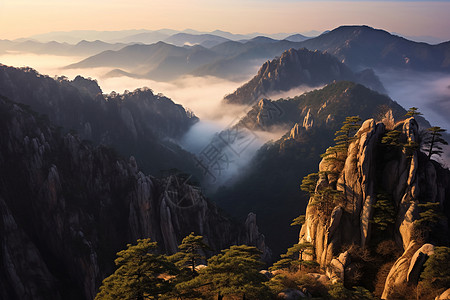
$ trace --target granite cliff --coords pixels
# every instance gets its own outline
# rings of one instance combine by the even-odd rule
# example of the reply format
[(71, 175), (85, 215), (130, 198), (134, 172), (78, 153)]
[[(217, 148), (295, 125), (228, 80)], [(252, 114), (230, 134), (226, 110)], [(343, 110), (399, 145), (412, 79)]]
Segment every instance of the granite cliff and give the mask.
[(194, 114), (161, 94), (154, 94), (152, 90), (147, 88), (138, 89), (132, 92), (126, 91), (122, 94), (115, 93), (103, 94), (96, 81), (78, 76), (73, 80), (69, 80), (65, 77), (53, 78), (41, 74), (30, 68), (16, 68), (0, 65), (0, 95), (7, 97), (17, 102), (28, 105), (36, 112), (47, 115), (50, 121), (59, 126), (63, 127), (65, 131), (74, 130), (84, 139), (90, 140), (97, 144), (101, 144), (113, 147), (125, 156), (135, 156), (144, 171), (155, 174), (161, 170), (176, 168), (187, 172), (196, 171), (195, 164), (191, 155), (179, 147), (176, 142), (198, 119)]
[(0, 299), (93, 299), (102, 280), (113, 271), (115, 253), (139, 238), (149, 237), (158, 242), (162, 252), (173, 253), (183, 237), (193, 231), (204, 236), (213, 249), (217, 251), (233, 244), (243, 243), (257, 246), (269, 254), (264, 242), (264, 236), (258, 232), (255, 214), (249, 214), (245, 224), (234, 223), (220, 214), (218, 209), (205, 198), (199, 188), (191, 183), (189, 178), (174, 176), (159, 178), (148, 176), (140, 171), (134, 158), (125, 161), (110, 148), (103, 146), (95, 146), (71, 133), (63, 134), (43, 116), (31, 110), (28, 106), (16, 103), (1, 97), (0, 104)]
[[(362, 265), (365, 269), (361, 271), (361, 263), (354, 254), (356, 247), (368, 255), (376, 252), (380, 258), (383, 252), (378, 245), (385, 245), (389, 242), (403, 253), (400, 257), (394, 256), (386, 278), (383, 290), (378, 292), (383, 299), (396, 299), (394, 295), (406, 284), (416, 285), (427, 257), (433, 254), (434, 247), (448, 243), (448, 225), (444, 217), (434, 226), (432, 231), (424, 231), (418, 225), (425, 211), (424, 203), (437, 203), (440, 211), (446, 216), (450, 216), (450, 171), (427, 157), (416, 145), (420, 145), (422, 139), (417, 122), (413, 117), (406, 120), (389, 125), (370, 119), (364, 122), (346, 151), (337, 159), (324, 158), (320, 163), (317, 184), (306, 210), (305, 222), (300, 231), (299, 242), (311, 242), (314, 247), (314, 255), (309, 258), (314, 259), (325, 269), (332, 281), (349, 282), (354, 279), (357, 272), (361, 272), (363, 277), (375, 284), (375, 276), (386, 260), (377, 261), (378, 266), (368, 260)], [(317, 205), (317, 195), (325, 195), (330, 189), (342, 195), (339, 201), (330, 201), (331, 208), (326, 212)], [(392, 223), (387, 222), (386, 228), (382, 230), (377, 226), (374, 216), (381, 216), (383, 212), (382, 205), (391, 207), (393, 213), (391, 217), (384, 215), (384, 221), (392, 219)], [(387, 145), (381, 141), (392, 131), (398, 132), (398, 143)]]

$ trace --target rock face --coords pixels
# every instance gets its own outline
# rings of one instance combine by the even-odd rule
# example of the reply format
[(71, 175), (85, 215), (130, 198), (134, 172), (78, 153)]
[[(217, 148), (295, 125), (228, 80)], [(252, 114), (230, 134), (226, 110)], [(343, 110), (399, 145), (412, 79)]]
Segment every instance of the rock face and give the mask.
[[(0, 65), (0, 94), (14, 101), (28, 105), (36, 112), (47, 115), (51, 122), (68, 130), (75, 130), (81, 138), (91, 140), (97, 144), (102, 144), (113, 147), (126, 157), (135, 156), (141, 163), (141, 168), (147, 172), (155, 172), (176, 168), (186, 171), (196, 169), (190, 155), (172, 142), (183, 135), (198, 119), (193, 113), (186, 110), (180, 105), (176, 104), (170, 99), (159, 94), (154, 94), (152, 90), (145, 88), (122, 94), (112, 93), (104, 96), (96, 81), (83, 78), (79, 76), (71, 81), (64, 77), (54, 79), (38, 73), (30, 68), (19, 69)], [(147, 164), (149, 160), (153, 160), (152, 164)]]
[[(291, 99), (283, 99), (276, 101), (267, 100), (261, 101), (251, 109), (247, 115), (239, 122), (238, 126), (259, 131), (274, 131), (284, 127), (286, 134), (277, 141), (264, 145), (256, 154), (249, 169), (240, 176), (236, 185), (228, 190), (222, 190), (214, 197), (221, 207), (228, 210), (233, 214), (240, 214), (243, 219), (250, 210), (258, 215), (261, 230), (265, 233), (268, 242), (276, 254), (281, 254), (298, 239), (298, 231), (294, 229), (288, 230), (290, 221), (304, 211), (309, 200), (299, 188), (299, 180), (310, 173), (316, 172), (320, 158), (335, 137), (334, 133), (338, 130), (347, 115), (358, 115), (364, 119), (378, 117), (375, 121), (380, 121), (389, 111), (393, 120), (400, 120), (406, 112), (403, 108), (386, 96), (373, 91), (361, 85), (350, 82), (337, 82), (328, 85), (322, 89), (313, 91)], [(256, 187), (249, 193), (249, 186)], [(272, 207), (269, 213), (265, 207)], [(281, 236), (278, 232), (285, 232)]]
[[(413, 237), (413, 222), (419, 218), (419, 202), (429, 202), (440, 203), (444, 210), (450, 202), (450, 172), (442, 168), (438, 163), (428, 160), (423, 153), (413, 148), (401, 147), (394, 149), (381, 145), (381, 140), (386, 131), (384, 123), (376, 123), (372, 118), (362, 124), (348, 148), (345, 160), (322, 160), (319, 166), (320, 177), (317, 183), (316, 192), (329, 186), (343, 192), (344, 200), (337, 205), (325, 223), (317, 206), (309, 204), (306, 211), (306, 221), (300, 230), (299, 242), (311, 242), (315, 247), (315, 259), (324, 267), (331, 265), (328, 273), (332, 280), (345, 280), (344, 276), (349, 259), (345, 253), (341, 253), (341, 246), (355, 244), (364, 248), (369, 245), (373, 228), (372, 220), (379, 191), (384, 191), (391, 200), (396, 212), (395, 219), (394, 239), (404, 250), (404, 254), (396, 261), (387, 278), (383, 298), (387, 300), (395, 287), (407, 282), (416, 283), (420, 275), (421, 269), (427, 257), (433, 253), (433, 245), (427, 244), (423, 245)], [(396, 124), (395, 129), (400, 131), (402, 142), (408, 144), (419, 141), (418, 126), (414, 118), (410, 118)]]
[(160, 179), (141, 173), (133, 156), (128, 162), (122, 159), (110, 149), (103, 146), (95, 147), (71, 134), (61, 135), (55, 127), (25, 106), (0, 98), (0, 247), (0, 299), (93, 299), (103, 278), (112, 273), (115, 253), (139, 238), (149, 237), (158, 242), (162, 251), (173, 253), (182, 239), (192, 231), (205, 237), (213, 249), (220, 250), (232, 244), (244, 243), (261, 247), (267, 253), (263, 237), (258, 231), (255, 216), (250, 214), (246, 224), (237, 224), (220, 215), (217, 208), (205, 199), (199, 188), (176, 176), (170, 176)]
[(287, 91), (302, 85), (313, 86), (311, 87), (330, 83), (334, 81), (347, 80), (362, 83), (368, 87), (383, 93), (386, 93), (381, 83), (371, 69), (360, 73), (353, 73), (347, 66), (331, 55), (317, 51), (311, 51), (304, 49), (290, 49), (282, 53), (280, 57), (264, 63), (258, 72), (256, 76), (247, 83), (237, 89), (234, 93), (227, 95), (224, 99), (225, 103), (240, 104), (251, 104), (262, 97), (269, 97), (274, 94), (281, 91)]

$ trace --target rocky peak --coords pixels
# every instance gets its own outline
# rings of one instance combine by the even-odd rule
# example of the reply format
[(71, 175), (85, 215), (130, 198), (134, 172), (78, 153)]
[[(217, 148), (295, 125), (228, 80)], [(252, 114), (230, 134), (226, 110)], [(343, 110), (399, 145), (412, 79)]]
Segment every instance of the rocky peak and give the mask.
[(89, 95), (94, 98), (95, 97), (99, 94), (102, 94), (102, 91), (96, 80), (93, 80), (89, 78), (87, 79), (83, 77), (78, 75), (70, 83), (78, 89), (85, 92)]
[[(345, 264), (340, 261), (339, 256), (343, 245), (355, 244), (364, 248), (369, 246), (374, 229), (372, 220), (381, 189), (391, 200), (396, 212), (393, 234), (390, 238), (395, 240), (405, 251), (392, 268), (387, 278), (383, 299), (388, 299), (393, 289), (403, 283), (416, 281), (427, 256), (432, 254), (433, 245), (424, 245), (414, 237), (414, 221), (420, 218), (418, 204), (422, 201), (440, 203), (444, 207), (450, 203), (450, 171), (443, 169), (438, 163), (426, 159), (420, 151), (408, 146), (400, 147), (396, 150), (384, 148), (381, 144), (381, 138), (387, 133), (384, 123), (377, 123), (372, 119), (365, 121), (355, 135), (355, 139), (349, 146), (345, 157), (329, 160), (323, 159), (319, 166), (320, 175), (315, 192), (330, 187), (342, 192), (344, 199), (333, 210), (324, 222), (323, 213), (315, 205), (311, 205), (314, 200), (311, 198), (306, 210), (306, 221), (300, 231), (299, 242), (311, 242), (315, 247), (315, 259), (325, 268), (330, 265), (335, 266), (329, 270), (329, 276), (343, 281), (343, 274), (350, 271)], [(419, 128), (414, 118), (410, 118), (396, 124), (395, 128), (401, 132), (403, 142), (406, 146), (419, 141)]]
[(308, 111), (305, 117), (304, 118), (303, 123), (303, 127), (307, 130), (311, 128), (312, 128), (313, 124), (314, 124), (314, 120), (311, 113), (311, 109), (308, 109)]
[(234, 93), (227, 95), (224, 99), (227, 103), (240, 104), (250, 104), (262, 97), (268, 97), (272, 94), (282, 91), (287, 91), (302, 85), (315, 86), (341, 80), (348, 80), (360, 83), (384, 93), (385, 91), (380, 81), (372, 71), (366, 70), (357, 74), (350, 70), (347, 66), (331, 55), (317, 51), (310, 51), (304, 48), (296, 50), (292, 48), (283, 52), (281, 56), (270, 61), (265, 62), (261, 67), (256, 76), (247, 83), (237, 89)]

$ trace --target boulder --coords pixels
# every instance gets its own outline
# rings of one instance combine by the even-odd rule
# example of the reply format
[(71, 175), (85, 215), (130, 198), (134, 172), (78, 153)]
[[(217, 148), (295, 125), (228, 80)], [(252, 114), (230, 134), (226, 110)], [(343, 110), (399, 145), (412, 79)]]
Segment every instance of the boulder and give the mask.
[(422, 270), (423, 264), (427, 261), (428, 257), (434, 254), (434, 245), (430, 244), (424, 244), (421, 248), (416, 251), (411, 260), (407, 275), (407, 281), (408, 283), (417, 284)]

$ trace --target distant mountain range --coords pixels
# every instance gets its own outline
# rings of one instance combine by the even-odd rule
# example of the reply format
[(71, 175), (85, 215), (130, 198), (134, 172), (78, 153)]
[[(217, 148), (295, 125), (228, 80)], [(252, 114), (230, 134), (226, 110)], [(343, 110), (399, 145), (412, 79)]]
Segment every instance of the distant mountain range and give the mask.
[(66, 43), (61, 43), (53, 41), (51, 42), (43, 43), (31, 40), (18, 41), (0, 40), (0, 54), (10, 52), (19, 52), (51, 55), (74, 56), (91, 56), (107, 50), (119, 50), (128, 45), (123, 43), (107, 43), (99, 40), (91, 41), (83, 40), (74, 45)]
[[(171, 47), (167, 44), (158, 43), (151, 46), (145, 45), (137, 45), (129, 46), (117, 51), (107, 51), (86, 59), (70, 66), (70, 68), (107, 67), (120, 69), (122, 74), (159, 80), (168, 80), (188, 74), (200, 76), (208, 75), (235, 80), (241, 80), (250, 76), (253, 71), (265, 61), (281, 55), (285, 51), (291, 48), (297, 49), (306, 48), (313, 51), (317, 50), (331, 54), (354, 71), (360, 71), (366, 68), (372, 68), (376, 69), (389, 68), (424, 71), (435, 71), (450, 72), (450, 42), (432, 45), (410, 41), (384, 31), (365, 26), (342, 26), (319, 36), (301, 41), (303, 38), (297, 35), (288, 37), (284, 40), (278, 40), (267, 37), (260, 36), (245, 40), (220, 42), (227, 38), (208, 35), (179, 34), (171, 37), (170, 41), (179, 45), (199, 43), (210, 48), (198, 45), (191, 49), (187, 46), (175, 48)], [(193, 60), (192, 53), (198, 54)], [(137, 55), (138, 59), (132, 58)]]
[(335, 56), (350, 67), (355, 69), (362, 68), (392, 68), (409, 69), (421, 71), (439, 71), (450, 72), (450, 41), (436, 45), (414, 42), (398, 36), (393, 35), (386, 31), (372, 28), (367, 26), (342, 26), (329, 32), (308, 40), (302, 42), (302, 46), (311, 50), (316, 50), (325, 51)]
[(257, 63), (273, 57), (290, 48), (296, 47), (300, 44), (284, 40), (280, 41), (264, 37), (257, 37), (245, 42), (229, 41), (219, 44), (208, 49), (199, 45), (191, 47), (186, 46), (180, 47), (163, 42), (150, 45), (131, 45), (116, 51), (106, 51), (66, 67), (71, 68), (111, 67), (120, 69), (135, 77), (140, 77), (158, 80), (170, 80), (188, 74), (203, 76), (207, 75), (232, 79), (239, 79), (246, 78), (254, 69)]
[[(75, 44), (84, 39), (89, 40), (102, 40), (106, 42), (115, 43), (119, 42), (126, 43), (155, 43), (159, 41), (163, 41), (173, 35), (180, 33), (194, 35), (212, 35), (235, 41), (253, 38), (257, 36), (267, 36), (276, 39), (284, 39), (295, 34), (293, 33), (282, 33), (268, 34), (256, 32), (247, 34), (236, 34), (220, 30), (215, 30), (211, 32), (192, 30), (194, 29), (186, 29), (181, 31), (169, 29), (151, 30), (145, 30), (103, 31), (85, 30), (73, 31), (65, 31), (53, 32), (35, 35), (29, 37), (26, 39), (36, 40), (42, 42), (47, 42), (54, 41)], [(308, 36), (314, 36), (319, 34), (319, 32), (313, 31), (304, 34)]]

